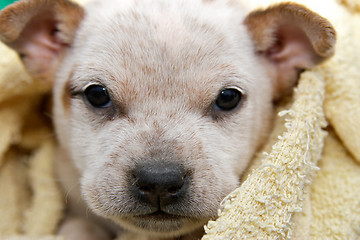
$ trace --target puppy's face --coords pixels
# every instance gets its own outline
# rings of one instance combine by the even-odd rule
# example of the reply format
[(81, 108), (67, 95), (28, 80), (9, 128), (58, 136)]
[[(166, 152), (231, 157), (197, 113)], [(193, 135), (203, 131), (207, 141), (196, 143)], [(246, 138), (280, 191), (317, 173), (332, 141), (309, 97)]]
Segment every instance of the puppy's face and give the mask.
[(242, 22), (241, 12), (223, 5), (187, 1), (168, 3), (164, 1), (144, 2), (137, 8), (134, 1), (128, 1), (129, 6), (111, 3), (111, 10), (106, 2), (88, 8), (89, 14), (79, 31), (72, 50), (61, 67), (55, 87), (55, 120), (60, 139), (69, 151), (82, 176), (80, 180), (84, 197), (90, 208), (100, 215), (132, 228), (139, 228), (153, 232), (180, 233), (202, 226), (210, 217), (215, 217), (220, 201), (238, 185), (240, 175), (246, 166), (259, 143), (259, 139), (267, 130), (271, 112), (272, 86), (264, 68), (256, 58), (249, 35), (243, 25), (230, 23)]
[[(67, 21), (58, 25), (56, 33), (46, 39), (53, 39), (50, 52), (48, 48), (45, 53), (50, 55), (50, 66), (31, 66), (34, 53), (19, 41), (14, 41), (7, 35), (9, 44), (25, 56), (24, 61), (35, 75), (49, 77), (48, 68), (57, 73), (54, 88), (54, 106), (55, 124), (60, 144), (69, 153), (81, 175), (80, 182), (82, 194), (90, 209), (100, 216), (111, 219), (125, 227), (159, 235), (179, 235), (199, 227), (215, 216), (220, 201), (239, 184), (239, 177), (266, 135), (272, 115), (272, 100), (288, 89), (296, 80), (299, 71), (330, 56), (334, 40), (333, 30), (327, 21), (299, 5), (282, 5), (246, 16), (246, 11), (233, 2), (192, 0), (170, 1), (163, 0), (153, 1), (99, 1), (88, 5), (84, 11), (66, 1), (59, 0), (55, 7), (40, 8), (39, 13), (49, 8), (64, 14)], [(302, 23), (305, 17), (317, 19), (316, 24)], [(296, 13), (300, 9), (309, 15), (299, 17)], [(305, 28), (309, 28), (309, 33), (320, 35), (311, 39)], [(20, 37), (25, 37), (27, 31), (20, 31)]]

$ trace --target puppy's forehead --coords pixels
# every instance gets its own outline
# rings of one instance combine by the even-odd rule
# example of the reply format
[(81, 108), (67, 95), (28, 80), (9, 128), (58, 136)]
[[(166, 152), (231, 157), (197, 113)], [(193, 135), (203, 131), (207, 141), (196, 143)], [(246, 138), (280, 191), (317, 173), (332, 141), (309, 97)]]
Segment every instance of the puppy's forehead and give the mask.
[[(118, 1), (102, 0), (93, 3), (87, 7), (87, 16), (75, 42), (77, 60), (75, 72), (84, 81), (99, 80), (108, 87), (121, 94), (126, 93), (137, 93), (144, 96), (153, 93), (158, 96), (174, 96), (174, 94), (183, 96), (200, 95), (239, 81), (246, 81), (248, 71), (250, 76), (251, 60), (248, 59), (252, 48), (251, 43), (245, 29), (241, 23), (246, 12), (240, 7), (236, 8), (226, 1), (178, 0), (174, 1), (162, 0), (128, 0)], [(241, 76), (239, 76), (238, 65), (242, 66)], [(196, 93), (200, 88), (203, 93)]]

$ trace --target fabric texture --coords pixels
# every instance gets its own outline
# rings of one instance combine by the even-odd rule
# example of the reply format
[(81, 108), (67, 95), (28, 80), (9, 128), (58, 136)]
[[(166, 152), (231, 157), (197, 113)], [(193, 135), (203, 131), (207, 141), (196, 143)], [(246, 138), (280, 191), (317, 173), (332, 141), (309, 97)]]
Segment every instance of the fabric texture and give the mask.
[[(249, 170), (243, 177), (241, 186), (233, 192), (222, 202), (218, 219), (209, 222), (205, 228), (207, 233), (202, 239), (360, 239), (360, 58), (360, 0), (300, 0), (295, 1), (304, 4), (330, 20), (336, 28), (338, 37), (335, 57), (302, 74), (294, 94), (279, 103), (275, 111), (279, 113), (274, 122), (274, 128), (268, 141), (256, 156)], [(46, 103), (50, 101), (50, 86), (28, 76), (19, 59), (13, 51), (0, 44), (0, 204), (0, 239), (21, 240), (62, 240), (54, 233), (64, 214), (65, 204), (54, 175), (53, 162), (56, 146), (51, 121), (51, 111)], [(251, 0), (252, 7), (265, 6), (278, 1), (268, 0)]]

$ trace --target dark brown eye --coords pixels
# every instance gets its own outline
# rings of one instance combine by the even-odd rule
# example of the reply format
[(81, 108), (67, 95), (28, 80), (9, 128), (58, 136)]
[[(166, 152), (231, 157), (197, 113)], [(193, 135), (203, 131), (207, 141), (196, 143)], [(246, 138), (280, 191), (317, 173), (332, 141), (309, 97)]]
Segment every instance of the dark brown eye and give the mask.
[(237, 107), (241, 101), (243, 96), (242, 92), (235, 88), (228, 88), (230, 89), (225, 89), (221, 91), (216, 100), (215, 105), (217, 109), (224, 111), (230, 111)]
[(106, 88), (100, 85), (95, 84), (89, 86), (85, 89), (84, 94), (87, 100), (93, 107), (98, 108), (104, 108), (109, 106), (111, 102), (111, 100)]

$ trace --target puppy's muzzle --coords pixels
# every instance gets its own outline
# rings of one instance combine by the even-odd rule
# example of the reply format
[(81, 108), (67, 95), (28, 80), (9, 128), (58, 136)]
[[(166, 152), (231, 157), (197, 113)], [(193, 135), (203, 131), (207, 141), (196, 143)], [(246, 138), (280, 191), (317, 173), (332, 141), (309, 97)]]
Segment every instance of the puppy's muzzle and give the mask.
[(157, 162), (153, 163), (148, 163), (138, 166), (135, 170), (133, 175), (135, 179), (134, 193), (143, 203), (151, 205), (155, 212), (157, 211), (166, 212), (166, 206), (175, 204), (185, 196), (188, 188), (189, 179), (184, 168), (178, 164), (166, 162)]

